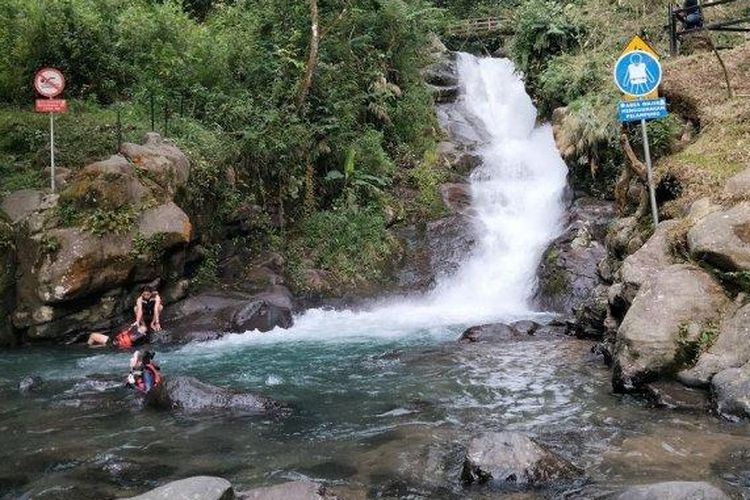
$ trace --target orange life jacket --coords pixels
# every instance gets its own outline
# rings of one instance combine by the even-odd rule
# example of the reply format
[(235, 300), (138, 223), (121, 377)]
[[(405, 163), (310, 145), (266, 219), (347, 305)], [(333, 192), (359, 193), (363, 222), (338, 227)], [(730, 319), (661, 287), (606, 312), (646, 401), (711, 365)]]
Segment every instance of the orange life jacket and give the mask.
[(133, 342), (130, 333), (132, 328), (128, 328), (127, 330), (122, 331), (115, 336), (114, 342), (115, 346), (121, 349), (128, 349), (133, 347)]

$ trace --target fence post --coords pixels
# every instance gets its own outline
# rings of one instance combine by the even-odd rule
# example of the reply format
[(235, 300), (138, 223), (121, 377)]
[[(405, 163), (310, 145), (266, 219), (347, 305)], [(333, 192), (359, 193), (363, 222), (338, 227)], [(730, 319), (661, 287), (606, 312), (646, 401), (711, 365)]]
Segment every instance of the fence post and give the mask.
[(119, 152), (122, 146), (122, 130), (121, 111), (120, 106), (118, 103), (116, 112), (117, 122), (117, 150)]
[(150, 91), (150, 103), (151, 125), (151, 131), (154, 132), (155, 130), (155, 106), (154, 95), (153, 91), (154, 90)]
[(670, 55), (674, 58), (677, 54), (677, 46), (676, 25), (675, 21), (674, 8), (671, 2), (668, 7), (669, 25), (670, 49)]

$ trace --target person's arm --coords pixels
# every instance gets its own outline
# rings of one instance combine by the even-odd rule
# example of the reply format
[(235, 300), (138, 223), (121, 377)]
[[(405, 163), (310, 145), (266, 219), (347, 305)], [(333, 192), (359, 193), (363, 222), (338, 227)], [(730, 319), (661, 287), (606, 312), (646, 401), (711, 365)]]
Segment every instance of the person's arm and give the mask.
[(136, 314), (135, 322), (137, 326), (139, 326), (143, 324), (143, 313), (142, 300), (140, 296), (139, 296), (136, 302), (135, 314)]
[(156, 294), (154, 306), (154, 312), (153, 319), (151, 325), (151, 329), (155, 331), (161, 331), (160, 320), (160, 314), (162, 307), (162, 303), (160, 295)]

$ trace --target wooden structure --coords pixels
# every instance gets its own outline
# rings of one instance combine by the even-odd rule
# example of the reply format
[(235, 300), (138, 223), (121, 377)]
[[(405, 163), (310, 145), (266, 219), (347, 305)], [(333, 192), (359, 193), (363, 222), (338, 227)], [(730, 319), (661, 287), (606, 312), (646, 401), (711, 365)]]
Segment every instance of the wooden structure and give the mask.
[(485, 18), (478, 18), (461, 20), (449, 28), (450, 35), (460, 38), (469, 38), (493, 34), (507, 35), (512, 34), (512, 30), (509, 28), (510, 24), (506, 19), (491, 17)]
[[(750, 32), (750, 9), (744, 13), (742, 17), (704, 24), (699, 27), (678, 30), (677, 26), (681, 18), (694, 8), (677, 8), (671, 3), (668, 8), (669, 24), (668, 26), (670, 38), (670, 54), (674, 57), (677, 53), (679, 40), (682, 36), (703, 31)], [(712, 0), (704, 3), (700, 1), (698, 7), (701, 14), (704, 10), (709, 8), (743, 0)]]

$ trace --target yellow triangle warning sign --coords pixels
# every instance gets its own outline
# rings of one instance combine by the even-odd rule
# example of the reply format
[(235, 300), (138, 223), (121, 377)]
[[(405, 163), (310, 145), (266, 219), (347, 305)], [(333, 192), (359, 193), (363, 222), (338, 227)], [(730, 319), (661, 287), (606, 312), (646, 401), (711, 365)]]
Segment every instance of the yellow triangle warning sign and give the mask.
[[(630, 52), (637, 51), (641, 51), (649, 53), (658, 60), (659, 59), (659, 55), (651, 45), (638, 35), (634, 35), (630, 40), (623, 50), (621, 55), (624, 55)], [(657, 89), (648, 94), (638, 98), (628, 95), (623, 96), (626, 101), (641, 99), (656, 99), (660, 96)]]

